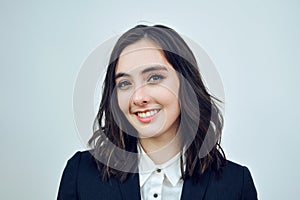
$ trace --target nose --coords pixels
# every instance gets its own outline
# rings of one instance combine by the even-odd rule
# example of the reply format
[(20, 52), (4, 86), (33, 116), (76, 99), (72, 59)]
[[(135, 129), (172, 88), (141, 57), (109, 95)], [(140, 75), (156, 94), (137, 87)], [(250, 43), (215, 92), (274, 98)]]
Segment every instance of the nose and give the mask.
[(149, 93), (145, 87), (146, 86), (142, 86), (138, 88), (134, 91), (132, 98), (133, 104), (137, 106), (143, 106), (147, 105), (150, 101)]

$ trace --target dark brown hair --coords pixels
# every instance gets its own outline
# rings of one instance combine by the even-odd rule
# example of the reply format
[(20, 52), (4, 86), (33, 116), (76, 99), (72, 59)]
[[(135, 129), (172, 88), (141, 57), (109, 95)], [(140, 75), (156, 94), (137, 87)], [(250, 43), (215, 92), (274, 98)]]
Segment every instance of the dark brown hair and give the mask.
[[(181, 139), (181, 145), (188, 147), (184, 153), (186, 160), (186, 169), (184, 174), (181, 158), (181, 169), (183, 179), (190, 177), (197, 181), (204, 172), (209, 168), (220, 174), (222, 166), (226, 163), (224, 152), (220, 146), (222, 127), (223, 129), (223, 117), (216, 103), (221, 102), (210, 94), (203, 83), (196, 60), (191, 50), (181, 36), (171, 28), (161, 25), (150, 26), (142, 25), (138, 25), (125, 33), (119, 38), (112, 51), (103, 87), (103, 92), (99, 110), (94, 125), (94, 133), (88, 144), (92, 147), (92, 153), (102, 174), (102, 178), (106, 180), (111, 176), (115, 176), (121, 181), (125, 180), (128, 176), (128, 172), (137, 172), (137, 133), (133, 126), (128, 122), (118, 105), (117, 97), (115, 89), (115, 72), (119, 56), (126, 47), (144, 38), (150, 39), (160, 46), (165, 57), (177, 72), (180, 76), (179, 100), (181, 108), (180, 119), (180, 127), (178, 133)], [(212, 148), (204, 141), (206, 137), (209, 139), (209, 144), (213, 144)], [(194, 94), (196, 101), (193, 100), (190, 94)], [(132, 154), (124, 153), (125, 152), (132, 152)], [(196, 130), (191, 129), (196, 126)], [(199, 155), (204, 153), (204, 157)]]

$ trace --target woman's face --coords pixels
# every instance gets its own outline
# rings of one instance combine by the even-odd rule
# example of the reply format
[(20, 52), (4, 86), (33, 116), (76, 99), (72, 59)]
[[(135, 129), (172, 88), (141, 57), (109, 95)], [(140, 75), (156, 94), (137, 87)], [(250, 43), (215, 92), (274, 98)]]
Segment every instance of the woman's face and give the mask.
[(161, 138), (170, 139), (174, 137), (178, 128), (179, 123), (180, 107), (178, 99), (179, 87), (179, 80), (176, 72), (172, 66), (164, 56), (159, 46), (149, 39), (143, 39), (135, 43), (126, 47), (120, 55), (116, 69), (116, 82), (118, 102), (120, 108), (128, 120), (135, 128), (138, 132), (140, 138)]

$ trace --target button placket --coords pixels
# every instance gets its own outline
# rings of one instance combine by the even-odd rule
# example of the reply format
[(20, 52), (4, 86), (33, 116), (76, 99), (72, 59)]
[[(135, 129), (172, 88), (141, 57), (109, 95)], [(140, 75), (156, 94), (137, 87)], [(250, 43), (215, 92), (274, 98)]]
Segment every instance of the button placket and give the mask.
[(152, 173), (151, 184), (152, 185), (151, 187), (148, 194), (150, 198), (148, 199), (157, 200), (161, 200), (162, 187), (164, 179), (164, 174), (162, 170), (158, 168), (158, 170), (157, 168), (153, 174)]

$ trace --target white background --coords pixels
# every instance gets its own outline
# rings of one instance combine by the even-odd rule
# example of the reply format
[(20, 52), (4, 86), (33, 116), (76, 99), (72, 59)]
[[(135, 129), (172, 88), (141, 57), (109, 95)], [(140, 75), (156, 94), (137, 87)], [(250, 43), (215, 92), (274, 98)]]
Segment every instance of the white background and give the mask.
[(81, 65), (95, 47), (111, 37), (119, 34), (140, 23), (161, 23), (169, 26), (200, 44), (214, 61), (223, 81), (226, 98), (226, 111), (223, 144), (228, 159), (248, 166), (252, 174), (260, 199), (297, 199), (298, 195), (300, 162), (298, 153), (299, 131), (299, 96), (298, 82), (300, 58), (300, 2), (295, 0), (281, 1), (216, 1), (149, 1), (81, 1), (77, 0), (63, 1), (2, 1), (0, 3), (0, 89), (1, 93), (0, 104), (0, 148), (1, 152), (0, 191), (0, 199), (52, 200), (56, 198), (58, 187), (62, 172), (67, 160), (78, 150), (84, 150), (77, 133), (73, 118), (72, 101), (74, 84)]

